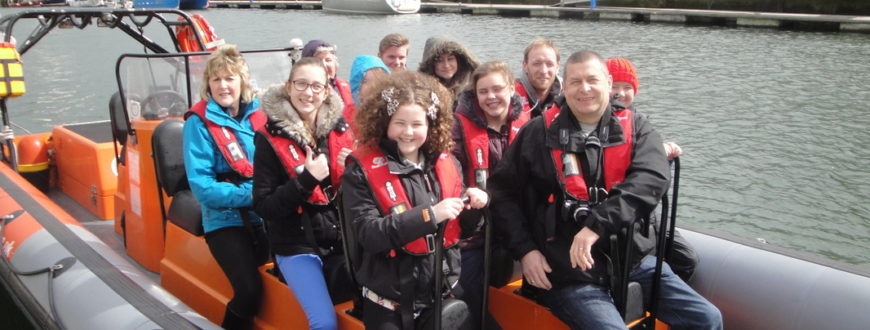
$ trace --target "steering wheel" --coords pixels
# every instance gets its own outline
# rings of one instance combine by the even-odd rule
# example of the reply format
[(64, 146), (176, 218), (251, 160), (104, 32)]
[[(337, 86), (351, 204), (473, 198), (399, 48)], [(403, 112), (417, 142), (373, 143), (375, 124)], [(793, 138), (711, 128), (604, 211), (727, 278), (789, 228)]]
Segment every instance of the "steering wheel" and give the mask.
[(159, 90), (148, 95), (142, 102), (142, 115), (145, 119), (150, 120), (162, 119), (168, 116), (179, 117), (183, 115), (188, 109), (186, 98), (177, 92), (172, 90)]

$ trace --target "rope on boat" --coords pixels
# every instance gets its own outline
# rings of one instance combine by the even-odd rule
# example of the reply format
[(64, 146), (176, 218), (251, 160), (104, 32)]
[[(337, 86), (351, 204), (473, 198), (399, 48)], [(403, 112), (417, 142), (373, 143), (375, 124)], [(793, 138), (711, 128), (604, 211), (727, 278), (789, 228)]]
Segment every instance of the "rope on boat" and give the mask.
[[(29, 271), (22, 271), (10, 262), (6, 262), (12, 273), (21, 276), (27, 276), (38, 275), (44, 273), (48, 273), (47, 280), (47, 292), (51, 315), (57, 323), (60, 328), (65, 329), (63, 322), (58, 313), (55, 304), (53, 289), (53, 279), (75, 264), (76, 260), (74, 257), (68, 257), (57, 261), (52, 265), (42, 268)], [(2, 217), (2, 223), (0, 223), (0, 237), (4, 237), (3, 233), (7, 224), (24, 213), (24, 210), (17, 210)], [(0, 257), (4, 261), (8, 260), (4, 248), (0, 248)]]

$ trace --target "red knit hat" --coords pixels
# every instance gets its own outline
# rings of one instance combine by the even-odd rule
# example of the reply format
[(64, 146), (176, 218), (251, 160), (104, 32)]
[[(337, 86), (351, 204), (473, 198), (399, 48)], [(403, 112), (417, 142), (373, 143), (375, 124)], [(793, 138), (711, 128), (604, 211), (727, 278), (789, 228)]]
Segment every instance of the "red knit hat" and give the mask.
[(626, 82), (632, 85), (634, 90), (635, 96), (638, 92), (639, 88), (637, 74), (634, 66), (628, 59), (616, 57), (607, 59), (605, 63), (612, 77), (614, 82), (620, 82), (618, 81)]

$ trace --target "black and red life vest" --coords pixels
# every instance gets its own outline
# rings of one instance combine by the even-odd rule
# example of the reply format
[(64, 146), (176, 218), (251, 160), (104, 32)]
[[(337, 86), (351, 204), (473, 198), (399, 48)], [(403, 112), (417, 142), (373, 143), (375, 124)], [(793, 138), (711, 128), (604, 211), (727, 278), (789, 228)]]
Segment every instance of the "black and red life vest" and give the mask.
[[(613, 111), (613, 119), (618, 120), (621, 126), (625, 142), (621, 144), (603, 148), (603, 164), (604, 188), (607, 192), (615, 185), (624, 181), (626, 172), (631, 162), (633, 130), (632, 115), (631, 110)], [(572, 197), (585, 201), (589, 200), (589, 190), (582, 173), (565, 177), (562, 159), (563, 150), (551, 149), (552, 158), (554, 163), (559, 181), (563, 183), (566, 191)], [(558, 106), (554, 106), (544, 112), (545, 122), (545, 127), (549, 128), (554, 119), (558, 116), (561, 110)]]
[[(457, 113), (457, 117), (460, 119), (463, 131), (464, 145), (469, 162), (466, 169), (466, 184), (470, 187), (478, 187), (485, 190), (485, 183), (488, 177), (489, 163), (489, 136), (486, 127), (481, 127), (463, 113)], [(511, 144), (522, 126), (530, 120), (530, 113), (524, 110), (520, 114), (517, 118), (511, 121), (508, 138), (508, 144)]]
[[(230, 167), (241, 177), (247, 179), (253, 178), (253, 174), (254, 168), (252, 163), (248, 158), (243, 147), (239, 144), (238, 139), (232, 129), (222, 126), (207, 118), (206, 113), (208, 100), (200, 100), (184, 115), (185, 120), (192, 115), (198, 116), (206, 126), (207, 130)], [(261, 111), (256, 110), (249, 115), (249, 120), (254, 131), (258, 130), (265, 125), (266, 117)]]
[[(398, 175), (390, 173), (387, 159), (380, 150), (367, 149), (367, 151), (354, 153), (379, 204), (382, 215), (402, 213), (414, 207), (410, 202)], [(448, 153), (441, 153), (438, 158), (435, 165), (435, 171), (441, 190), (441, 199), (461, 197), (462, 189), (462, 178), (452, 159)], [(406, 244), (402, 249), (406, 252), (413, 255), (426, 255), (435, 251), (434, 235), (430, 234)], [(459, 239), (460, 227), (457, 219), (450, 219), (446, 225), (443, 244), (446, 249), (455, 245)], [(428, 209), (423, 211), (424, 221), (433, 221), (433, 216)], [(395, 251), (391, 251), (390, 255), (395, 257)]]
[(528, 113), (531, 109), (531, 104), (529, 103), (528, 92), (525, 88), (525, 86), (519, 80), (515, 80), (515, 93), (516, 93), (521, 96), (523, 104), (523, 111)]
[[(303, 148), (294, 140), (279, 136), (272, 135), (264, 126), (260, 131), (267, 139), (281, 162), (290, 178), (298, 177), (297, 168), (303, 166), (306, 159), (306, 154)], [(329, 134), (327, 138), (329, 155), (328, 165), (329, 167), (332, 187), (337, 191), (340, 185), (340, 181), (344, 168), (343, 164), (338, 163), (338, 155), (343, 148), (352, 149), (354, 144), (354, 138), (352, 133), (346, 125), (341, 129), (333, 129)], [(308, 200), (309, 203), (320, 205), (328, 204), (330, 200), (320, 185), (316, 186)], [(297, 212), (302, 213), (301, 208)]]

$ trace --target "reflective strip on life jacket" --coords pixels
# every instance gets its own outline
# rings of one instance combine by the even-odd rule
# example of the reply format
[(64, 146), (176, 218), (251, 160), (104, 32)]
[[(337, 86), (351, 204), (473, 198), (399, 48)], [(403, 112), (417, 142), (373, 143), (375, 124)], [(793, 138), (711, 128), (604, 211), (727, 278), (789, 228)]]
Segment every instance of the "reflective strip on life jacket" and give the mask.
[[(253, 177), (253, 165), (250, 161), (232, 129), (219, 125), (207, 118), (206, 114), (207, 100), (199, 100), (185, 115), (185, 119), (189, 118), (192, 114), (198, 116), (205, 125), (209, 134), (215, 142), (221, 154), (233, 171), (242, 177), (249, 179)], [(254, 131), (265, 125), (266, 117), (257, 109), (249, 115), (248, 119)]]
[[(268, 132), (268, 129), (264, 128), (259, 131), (267, 138), (290, 178), (296, 178), (303, 170), (306, 154), (304, 150), (297, 142), (287, 138), (273, 135)], [(333, 130), (328, 134), (329, 161), (328, 159), (331, 181), (332, 185), (335, 190), (339, 189), (340, 180), (343, 170), (343, 166), (339, 166), (337, 158), (338, 154), (342, 148), (352, 148), (353, 144), (353, 135), (346, 127), (342, 130)], [(308, 199), (309, 204), (322, 205), (328, 204), (330, 200), (322, 188), (318, 185), (314, 189)]]
[[(622, 128), (625, 143), (604, 148), (604, 152), (603, 159), (604, 189), (609, 192), (612, 187), (620, 182), (624, 181), (626, 172), (631, 162), (633, 130), (632, 115), (629, 110), (613, 111), (613, 118), (619, 121)], [(562, 150), (556, 149), (551, 149), (552, 157), (556, 170), (559, 181), (564, 183), (565, 189), (568, 194), (580, 200), (589, 200), (589, 192), (584, 177), (579, 169), (580, 165), (575, 161), (578, 170), (573, 171), (577, 175), (564, 176), (564, 165), (562, 159)], [(545, 127), (549, 128), (552, 122), (559, 114), (561, 110), (558, 106), (554, 106), (544, 112), (545, 122)]]
[[(478, 125), (465, 115), (457, 112), (457, 116), (461, 122), (465, 144), (465, 149), (469, 162), (467, 170), (466, 183), (469, 187), (477, 187), (485, 189), (485, 183), (488, 177), (489, 165), (489, 136), (486, 128)], [(510, 129), (508, 137), (508, 144), (511, 144), (522, 126), (528, 121), (530, 116), (528, 112), (522, 111), (519, 116), (510, 123)]]
[[(409, 200), (398, 175), (390, 173), (387, 159), (380, 150), (373, 150), (369, 149), (365, 152), (353, 152), (354, 157), (358, 159), (362, 168), (378, 202), (383, 215), (402, 213), (414, 207)], [(448, 153), (442, 153), (438, 158), (435, 165), (435, 171), (441, 190), (441, 199), (460, 197), (462, 190), (462, 178), (452, 159)], [(406, 244), (402, 249), (406, 252), (413, 255), (426, 255), (434, 252), (434, 234), (430, 234)], [(445, 248), (450, 248), (458, 242), (460, 230), (458, 219), (450, 219), (446, 225), (443, 244)], [(423, 215), (424, 221), (433, 221), (430, 217), (434, 216), (425, 211)], [(391, 251), (390, 256), (395, 254)]]

